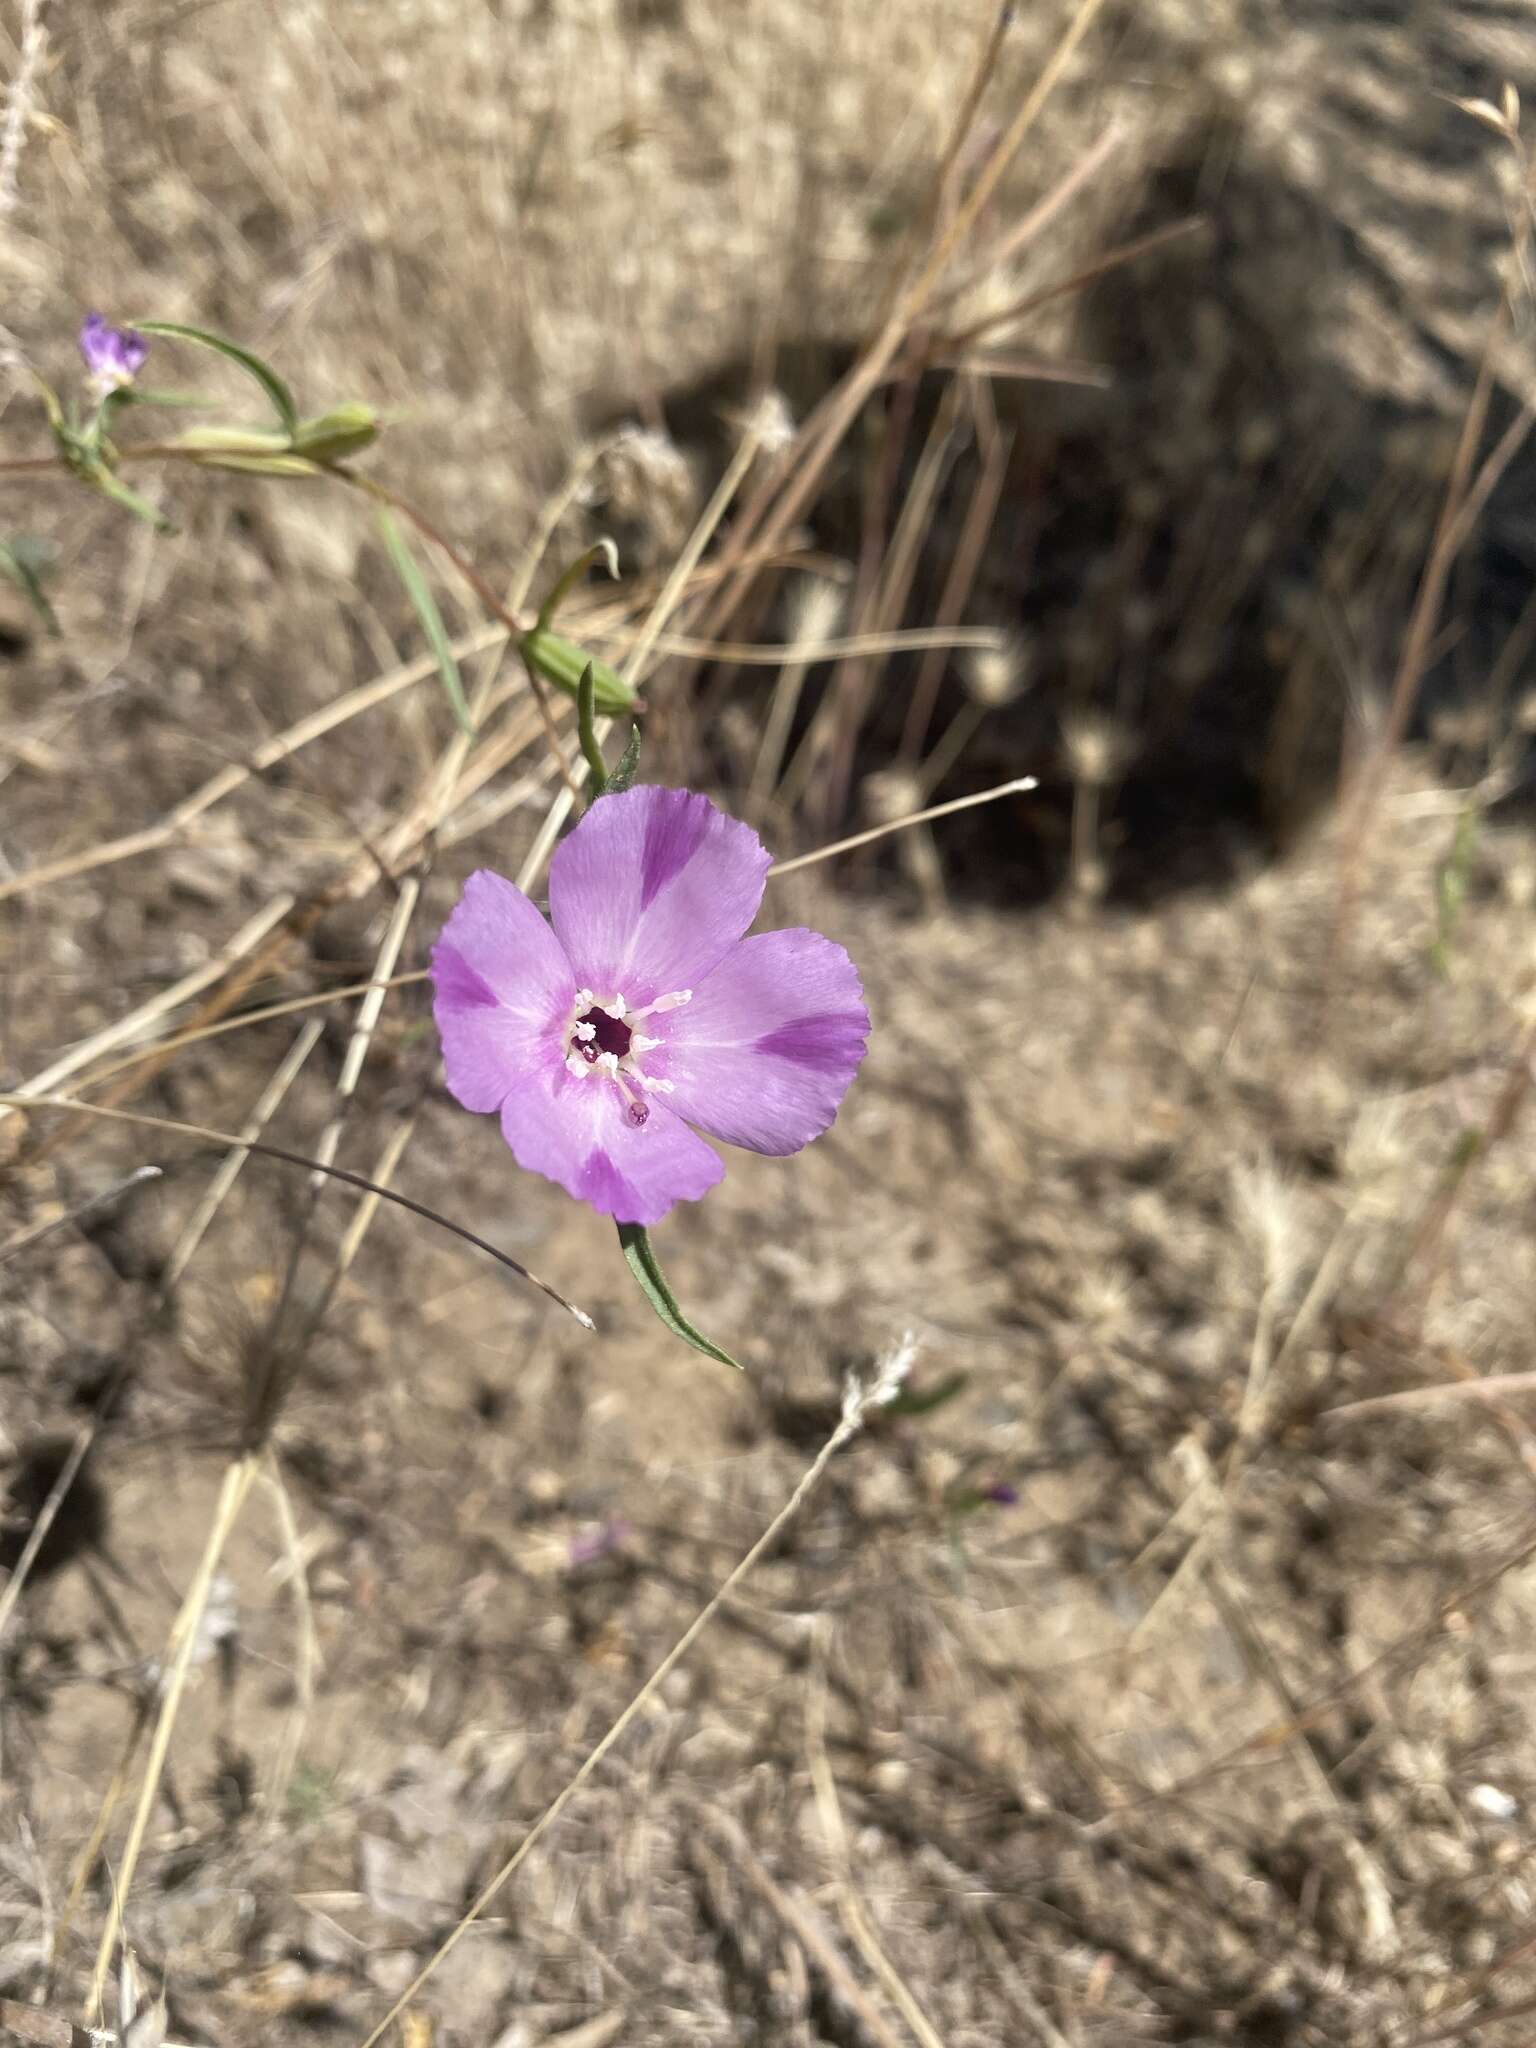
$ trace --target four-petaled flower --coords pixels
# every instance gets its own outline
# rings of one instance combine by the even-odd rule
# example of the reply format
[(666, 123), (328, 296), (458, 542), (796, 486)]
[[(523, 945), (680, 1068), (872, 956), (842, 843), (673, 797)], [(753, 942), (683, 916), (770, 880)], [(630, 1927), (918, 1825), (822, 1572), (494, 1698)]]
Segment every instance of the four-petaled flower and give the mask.
[(679, 1200), (697, 1200), (723, 1177), (723, 1161), (690, 1124), (724, 1142), (772, 1156), (794, 1153), (827, 1130), (864, 1054), (869, 1022), (857, 971), (843, 948), (807, 929), (744, 936), (760, 905), (770, 860), (757, 835), (699, 795), (649, 785), (597, 800), (554, 855), (549, 874), (550, 924), (508, 880), (483, 869), (471, 876), (432, 953), (435, 1010), (450, 1092), (469, 1110), (500, 1113), (502, 1131), (518, 1162), (622, 1223), (654, 1224)]
[(93, 383), (100, 394), (105, 396), (132, 383), (147, 358), (150, 343), (132, 328), (116, 328), (108, 324), (98, 312), (90, 312), (82, 321), (78, 337), (80, 351)]

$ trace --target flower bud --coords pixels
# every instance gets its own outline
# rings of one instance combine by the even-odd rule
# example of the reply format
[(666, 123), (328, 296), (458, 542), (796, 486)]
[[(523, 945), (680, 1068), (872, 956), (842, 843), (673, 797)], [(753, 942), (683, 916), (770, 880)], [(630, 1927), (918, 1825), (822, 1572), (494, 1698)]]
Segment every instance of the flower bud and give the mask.
[(381, 424), (376, 409), (364, 403), (349, 401), (311, 420), (301, 422), (292, 439), (293, 451), (318, 461), (335, 461), (360, 452), (377, 440)]

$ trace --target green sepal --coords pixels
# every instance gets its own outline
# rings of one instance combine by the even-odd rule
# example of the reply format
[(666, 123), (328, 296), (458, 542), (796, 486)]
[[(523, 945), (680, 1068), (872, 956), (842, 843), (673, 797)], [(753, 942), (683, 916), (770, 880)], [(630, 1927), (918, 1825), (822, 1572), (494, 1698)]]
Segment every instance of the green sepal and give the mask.
[(138, 331), (187, 341), (211, 350), (236, 364), (261, 387), (277, 415), (287, 438), (291, 441), (300, 429), (299, 415), (289, 388), (279, 375), (259, 357), (235, 343), (206, 330), (174, 322), (140, 320), (132, 323)]
[(621, 1223), (616, 1227), (625, 1258), (640, 1287), (659, 1319), (676, 1336), (702, 1354), (737, 1371), (745, 1371), (738, 1361), (702, 1335), (683, 1314), (661, 1271), (645, 1227), (635, 1224)]
[(462, 731), (472, 739), (475, 735), (456, 659), (434, 597), (387, 506), (379, 505), (376, 517), (394, 568), (414, 608), (438, 664), (439, 672), (453, 714)]
[(608, 795), (621, 793), (631, 787), (638, 771), (641, 751), (641, 734), (638, 726), (632, 726), (628, 741), (618, 762), (607, 772), (603, 794)]

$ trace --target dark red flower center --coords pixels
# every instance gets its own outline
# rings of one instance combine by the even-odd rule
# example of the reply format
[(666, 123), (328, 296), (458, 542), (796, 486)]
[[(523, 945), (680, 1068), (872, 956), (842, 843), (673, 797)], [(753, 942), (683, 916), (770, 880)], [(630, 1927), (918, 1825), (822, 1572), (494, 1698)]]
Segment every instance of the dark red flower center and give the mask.
[(579, 1024), (592, 1027), (593, 1036), (578, 1041), (579, 1049), (590, 1063), (602, 1055), (611, 1053), (621, 1060), (629, 1054), (633, 1034), (630, 1024), (598, 1007), (593, 1007), (577, 1020)]

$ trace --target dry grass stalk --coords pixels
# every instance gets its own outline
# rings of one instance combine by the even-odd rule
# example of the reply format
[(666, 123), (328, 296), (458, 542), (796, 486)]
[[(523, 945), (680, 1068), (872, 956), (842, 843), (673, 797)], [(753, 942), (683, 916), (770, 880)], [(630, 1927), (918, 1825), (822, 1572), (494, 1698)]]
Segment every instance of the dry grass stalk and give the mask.
[(949, 801), (867, 829), (809, 853), (774, 865), (769, 871), (769, 879), (783, 876), (868, 844), (893, 833), (928, 823), (938, 818), (995, 801), (1010, 795), (1026, 793), (1037, 786), (1035, 778), (1026, 775), (985, 791)]
[(879, 1938), (855, 1881), (851, 1851), (826, 1741), (828, 1698), (827, 1668), (828, 1644), (825, 1622), (814, 1625), (812, 1670), (807, 1682), (806, 1735), (808, 1763), (821, 1826), (838, 1878), (839, 1905), (850, 1936), (922, 2048), (944, 2048), (942, 2038)]
[(176, 1719), (212, 1587), (226, 1543), (260, 1467), (260, 1453), (246, 1453), (228, 1467), (199, 1562), (166, 1644), (169, 1662), (137, 1800), (119, 1862), (110, 1905), (100, 1939), (89, 1995), (89, 2008), (99, 2019), (103, 2013), (105, 1985), (119, 1940), (137, 1866), (157, 1800)]
[(164, 1286), (167, 1293), (174, 1290), (250, 1155), (249, 1142), (258, 1139), (307, 1061), (324, 1028), (320, 1019), (307, 1021), (268, 1082), (240, 1134), (241, 1145), (227, 1154), (177, 1239), (166, 1265)]
[[(334, 702), (301, 719), (254, 750), (248, 762), (228, 764), (155, 824), (0, 880), (0, 902), (64, 880), (71, 879), (140, 854), (161, 850), (179, 842), (205, 813), (228, 796), (321, 737), (438, 673), (435, 656), (403, 665), (349, 691)], [(454, 645), (460, 659), (506, 641), (500, 627), (466, 636)]]
[(868, 1412), (887, 1404), (897, 1396), (916, 1355), (916, 1341), (909, 1333), (888, 1352), (869, 1384), (848, 1379), (838, 1422), (782, 1507), (663, 1658), (503, 1864), (482, 1889), (459, 1922), (429, 1958), (359, 2047), (373, 2048), (407, 2009), (557, 1820), (763, 1557), (767, 1555), (817, 1486), (832, 1460), (860, 1429)]
[[(1080, 0), (1060, 41), (1002, 137), (987, 157), (967, 195), (915, 263), (916, 276), (895, 288), (891, 312), (850, 372), (804, 419), (793, 447), (769, 471), (755, 496), (747, 501), (722, 557), (728, 571), (715, 604), (708, 609), (700, 629), (707, 638), (718, 633), (743, 600), (755, 574), (743, 560), (748, 546), (777, 547), (813, 499), (833, 455), (907, 343), (956, 254), (990, 200), (1100, 10), (1103, 0)], [(981, 62), (990, 66), (994, 46), (989, 38)], [(964, 106), (972, 109), (972, 119), (977, 96), (968, 93)]]
[(851, 1971), (825, 1923), (809, 1901), (779, 1883), (756, 1854), (743, 1830), (720, 1812), (710, 1812), (704, 1819), (727, 1861), (796, 1941), (841, 2005), (857, 2017), (868, 2038), (879, 2048), (902, 2048), (901, 2039)]
[[(990, 405), (981, 411), (984, 420), (982, 465), (964, 515), (954, 557), (941, 592), (936, 613), (938, 625), (947, 626), (959, 619), (972, 591), (1000, 501), (1013, 439), (997, 432)], [(906, 766), (913, 767), (922, 751), (946, 666), (939, 650), (931, 651), (919, 669), (908, 702), (898, 754)]]
[(243, 925), (210, 962), (193, 970), (165, 990), (86, 1039), (0, 1101), (0, 1124), (33, 1101), (38, 1101), (103, 1054), (127, 1043), (187, 1000), (218, 983), (232, 967), (248, 958), (295, 907), (296, 897), (281, 893)]
[(276, 1450), (269, 1449), (264, 1479), (273, 1501), (283, 1548), (287, 1582), (292, 1590), (297, 1650), (295, 1663), (293, 1704), (273, 1753), (267, 1788), (267, 1809), (276, 1824), (281, 1824), (316, 1693), (321, 1659), (308, 1578), (308, 1565), (291, 1500)]

